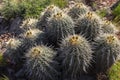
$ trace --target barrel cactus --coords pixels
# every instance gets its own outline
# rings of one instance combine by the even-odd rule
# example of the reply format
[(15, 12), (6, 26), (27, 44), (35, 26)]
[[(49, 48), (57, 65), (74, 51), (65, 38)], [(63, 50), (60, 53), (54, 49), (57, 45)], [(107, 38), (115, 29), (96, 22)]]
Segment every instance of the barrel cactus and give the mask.
[(54, 62), (54, 58), (56, 54), (56, 52), (54, 52), (51, 48), (41, 45), (40, 46), (36, 46), (31, 49), (30, 50), (26, 55), (26, 62), (24, 66), (26, 76), (28, 76), (28, 79), (33, 80), (58, 80), (58, 74), (59, 74), (56, 68), (54, 67), (57, 67), (58, 64), (55, 60)]
[(116, 28), (110, 21), (106, 20), (105, 20), (102, 25), (102, 29), (103, 33), (109, 33), (114, 34), (118, 32), (118, 30)]
[(100, 34), (101, 30), (101, 21), (98, 16), (94, 13), (93, 12), (89, 12), (87, 13), (82, 17), (84, 18), (79, 18), (76, 24), (75, 30), (78, 35), (79, 33), (85, 36), (88, 40), (92, 41), (93, 40)]
[(22, 59), (21, 59), (23, 56), (22, 52), (20, 51), (20, 47), (22, 43), (19, 39), (13, 38), (11, 38), (7, 43), (7, 50), (5, 51), (4, 56), (5, 59), (10, 61), (10, 62), (15, 64), (20, 62)]
[(56, 45), (60, 42), (61, 39), (67, 36), (69, 35), (67, 34), (73, 34), (74, 32), (74, 23), (72, 19), (67, 15), (61, 12), (59, 12), (55, 14), (50, 18), (49, 22), (48, 20), (49, 25), (46, 30), (46, 34), (48, 39), (50, 42), (48, 43)]
[(96, 61), (95, 59), (96, 63), (96, 71), (99, 72), (103, 72), (107, 71), (108, 67), (109, 69), (115, 61), (118, 60), (120, 53), (120, 42), (117, 37), (113, 34), (103, 34), (101, 35), (97, 38), (96, 39), (94, 45), (95, 51), (94, 49), (94, 54), (96, 57)]
[(42, 30), (49, 25), (47, 23), (49, 19), (54, 13), (61, 11), (59, 8), (53, 5), (51, 5), (46, 8), (46, 9), (42, 14), (37, 23), (37, 28), (38, 28)]
[(109, 80), (119, 80), (120, 78), (120, 61), (118, 61), (114, 63), (108, 71), (107, 73), (109, 78)]
[(68, 11), (68, 15), (72, 17), (72, 19), (76, 20), (80, 17), (85, 14), (89, 11), (88, 7), (86, 6), (82, 3), (77, 3)]
[(72, 35), (70, 36), (66, 37), (68, 38), (63, 39), (60, 50), (61, 51), (61, 55), (60, 53), (59, 58), (61, 58), (62, 62), (61, 60), (61, 65), (63, 78), (78, 79), (79, 79), (80, 75), (86, 73), (87, 73), (87, 71), (89, 67), (91, 64), (90, 65), (92, 58), (92, 52), (91, 47), (87, 40), (81, 36), (77, 35)]

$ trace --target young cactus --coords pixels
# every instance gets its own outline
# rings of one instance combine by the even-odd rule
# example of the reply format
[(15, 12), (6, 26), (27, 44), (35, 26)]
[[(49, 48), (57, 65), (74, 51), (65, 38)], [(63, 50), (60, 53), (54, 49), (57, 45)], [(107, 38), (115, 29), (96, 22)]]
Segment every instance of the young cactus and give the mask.
[(21, 47), (22, 43), (19, 39), (13, 38), (11, 38), (7, 43), (7, 49), (4, 54), (4, 57), (5, 59), (10, 61), (10, 62), (15, 64), (20, 62), (22, 60), (23, 54), (20, 50), (20, 45)]
[(118, 32), (118, 30), (116, 28), (110, 21), (106, 20), (105, 20), (102, 25), (102, 29), (103, 33), (109, 33), (114, 34)]
[(72, 19), (76, 20), (80, 17), (88, 12), (90, 10), (82, 3), (77, 3), (68, 11), (68, 15), (72, 17)]
[(57, 12), (61, 11), (59, 8), (53, 5), (51, 5), (47, 7), (45, 11), (44, 11), (39, 19), (37, 25), (37, 29), (38, 27), (41, 31), (42, 30), (48, 26), (48, 24), (47, 23), (50, 17)]
[(57, 72), (56, 67), (58, 67), (58, 64), (55, 60), (54, 62), (54, 58), (56, 54), (56, 52), (54, 52), (51, 48), (41, 45), (42, 46), (38, 46), (34, 47), (31, 49), (30, 50), (26, 55), (26, 59), (25, 68), (24, 66), (26, 76), (28, 76), (28, 79), (33, 80), (58, 80), (58, 70)]
[(107, 71), (108, 67), (109, 69), (115, 61), (118, 60), (118, 59), (120, 55), (120, 42), (117, 37), (113, 34), (104, 34), (100, 35), (98, 38), (97, 37), (95, 41), (94, 48), (95, 48), (94, 53), (96, 60), (95, 59), (96, 63), (96, 71), (99, 72), (103, 72)]
[(46, 30), (46, 34), (48, 39), (50, 42), (48, 43), (55, 45), (57, 45), (60, 41), (61, 39), (67, 36), (69, 35), (67, 34), (73, 34), (74, 32), (74, 23), (72, 19), (67, 15), (61, 12), (59, 12), (55, 14), (50, 18), (49, 22), (48, 20), (49, 25)]
[(108, 71), (107, 73), (109, 78), (109, 80), (119, 80), (120, 78), (120, 61), (118, 61), (114, 63)]
[(89, 12), (87, 13), (82, 17), (84, 18), (79, 18), (76, 24), (76, 26), (75, 30), (78, 35), (79, 33), (84, 35), (88, 40), (92, 41), (100, 34), (101, 30), (101, 22), (100, 24), (101, 21), (98, 16), (94, 13), (93, 12)]
[(68, 38), (63, 39), (60, 50), (61, 52), (61, 54), (59, 54), (59, 57), (62, 61), (61, 60), (62, 64), (61, 62), (62, 67), (61, 65), (62, 70), (62, 74), (64, 79), (66, 78), (75, 79), (80, 79), (78, 78), (82, 75), (81, 74), (87, 73), (87, 71), (90, 65), (92, 58), (92, 52), (91, 47), (87, 40), (81, 36), (77, 35), (72, 35), (70, 36), (66, 37)]

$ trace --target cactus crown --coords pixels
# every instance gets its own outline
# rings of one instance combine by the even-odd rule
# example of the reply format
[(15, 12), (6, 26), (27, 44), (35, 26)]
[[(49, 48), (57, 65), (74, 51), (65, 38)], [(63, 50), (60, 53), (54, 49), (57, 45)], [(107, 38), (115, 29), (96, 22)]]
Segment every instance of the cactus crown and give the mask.
[(36, 57), (40, 54), (42, 50), (40, 46), (38, 46), (33, 48), (32, 48), (30, 52), (31, 53), (31, 57)]
[(55, 6), (53, 5), (49, 5), (51, 6), (48, 6), (47, 10), (49, 11), (53, 9)]
[(87, 18), (92, 19), (93, 17), (93, 13), (92, 12), (88, 12), (86, 15)]
[(75, 7), (80, 8), (84, 6), (84, 4), (82, 3), (76, 3)]
[(21, 43), (18, 39), (12, 38), (7, 42), (7, 47), (9, 47), (13, 49), (15, 49), (19, 46), (20, 46)]
[(104, 21), (106, 25), (110, 25), (112, 23), (110, 21), (106, 20)]
[(74, 35), (70, 37), (69, 42), (71, 45), (76, 45), (81, 42), (79, 38), (81, 38), (77, 35)]
[(53, 15), (55, 17), (53, 18), (59, 19), (63, 17), (63, 13), (61, 12), (59, 12)]
[(24, 29), (28, 28), (27, 29), (30, 27), (35, 27), (36, 26), (35, 22), (36, 24), (38, 20), (34, 18), (30, 18), (26, 19), (23, 21), (21, 26), (19, 27)]
[(112, 35), (109, 36), (108, 35), (106, 41), (107, 39), (107, 43), (113, 43), (113, 42), (115, 39), (116, 38)]
[(41, 31), (37, 29), (33, 29), (31, 30), (30, 28), (29, 30), (25, 32), (24, 37), (31, 39), (36, 39), (38, 36), (42, 31)]

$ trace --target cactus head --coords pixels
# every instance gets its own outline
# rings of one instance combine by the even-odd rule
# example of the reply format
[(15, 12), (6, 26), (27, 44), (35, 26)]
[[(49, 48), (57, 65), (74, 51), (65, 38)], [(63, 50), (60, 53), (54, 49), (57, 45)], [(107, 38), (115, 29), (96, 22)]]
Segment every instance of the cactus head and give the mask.
[(47, 7), (47, 10), (50, 11), (56, 6), (53, 5), (51, 5)]
[(58, 68), (58, 64), (55, 60), (54, 62), (54, 58), (56, 54), (56, 52), (54, 52), (51, 48), (41, 45), (40, 46), (36, 46), (30, 49), (28, 53), (26, 55), (26, 62), (24, 66), (26, 77), (27, 75), (28, 79), (37, 80), (41, 80), (39, 79), (44, 80), (58, 80), (58, 73), (56, 69), (57, 66)]
[(73, 7), (69, 9), (68, 13), (69, 17), (70, 15), (75, 22), (78, 18), (83, 17), (81, 16), (85, 14), (90, 10), (82, 3), (76, 3)]
[(55, 19), (59, 19), (62, 18), (63, 15), (62, 12), (58, 12), (57, 14), (53, 15)]
[(58, 45), (62, 38), (63, 38), (69, 35), (69, 34), (73, 34), (74, 32), (74, 23), (72, 19), (67, 15), (62, 12), (59, 12), (55, 14), (49, 19), (48, 24), (49, 22), (49, 24), (46, 30), (47, 37), (49, 41), (49, 43), (53, 45), (54, 46)]
[(49, 5), (51, 6), (48, 6), (44, 12), (42, 14), (37, 23), (37, 28), (39, 28), (41, 30), (47, 29), (45, 28), (49, 25), (48, 22), (49, 18), (54, 14), (62, 10), (59, 9), (59, 8), (53, 5)]
[(22, 28), (24, 30), (28, 30), (29, 28), (33, 29), (31, 28), (36, 28), (38, 20), (33, 18), (30, 18), (26, 19), (23, 21), (21, 26), (19, 27)]
[(114, 42), (115, 38), (112, 34), (111, 36), (108, 36), (106, 40), (107, 43), (110, 44)]
[(31, 30), (27, 30), (24, 35), (25, 38), (33, 39), (37, 39), (35, 38), (39, 36), (38, 35), (41, 33), (39, 32), (43, 32), (38, 29), (29, 29)]
[(81, 42), (79, 38), (81, 38), (77, 35), (72, 36), (69, 40), (69, 43), (72, 45), (76, 45), (80, 43)]
[(61, 45), (60, 48), (61, 53), (59, 54), (59, 58), (61, 61), (60, 60), (62, 67), (61, 66), (62, 70), (63, 78), (78, 79), (80, 78), (81, 74), (86, 74), (88, 70), (88, 69), (90, 66), (92, 58), (92, 52), (91, 47), (87, 40), (81, 36), (77, 35), (71, 35), (69, 36), (64, 39), (63, 40)]
[(13, 49), (17, 49), (21, 44), (20, 40), (19, 39), (11, 38), (7, 43), (7, 47)]
[(36, 47), (32, 49), (31, 50), (31, 54), (32, 52), (31, 57), (33, 57), (33, 58), (38, 56), (39, 54), (40, 56), (41, 50), (41, 49), (37, 47)]
[(104, 20), (102, 26), (102, 31), (103, 33), (107, 33), (114, 34), (118, 32), (117, 28), (109, 21), (108, 20)]
[(100, 35), (101, 29), (101, 20), (100, 19), (95, 13), (91, 12), (87, 12), (82, 18), (79, 18), (76, 24), (75, 31), (77, 34), (81, 34), (85, 36), (86, 38), (87, 39), (91, 41), (94, 41), (95, 38)]
[(103, 34), (101, 35), (97, 38), (96, 38), (94, 46), (95, 49), (94, 52), (96, 60), (96, 68), (97, 72), (104, 72), (108, 70), (111, 66), (113, 64), (114, 64), (115, 61), (118, 60), (120, 53), (120, 43), (118, 38), (113, 34)]

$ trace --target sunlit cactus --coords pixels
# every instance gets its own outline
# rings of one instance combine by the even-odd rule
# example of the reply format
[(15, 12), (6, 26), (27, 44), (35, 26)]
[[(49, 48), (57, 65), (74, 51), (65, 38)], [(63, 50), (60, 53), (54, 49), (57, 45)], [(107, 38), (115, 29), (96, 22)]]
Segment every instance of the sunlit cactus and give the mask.
[(72, 19), (76, 20), (82, 16), (82, 15), (86, 14), (89, 10), (87, 6), (82, 3), (77, 3), (71, 8), (70, 9), (68, 12), (68, 15), (72, 17)]
[(115, 28), (117, 27), (113, 25), (110, 21), (106, 20), (105, 20), (102, 25), (102, 29), (103, 33), (109, 33), (114, 34), (118, 32), (117, 28)]
[(84, 74), (88, 72), (87, 71), (91, 64), (90, 65), (92, 58), (92, 52), (91, 47), (87, 40), (81, 36), (77, 35), (73, 35), (69, 36), (67, 38), (63, 39), (62, 43), (60, 47), (61, 54), (60, 52), (59, 57), (61, 60), (62, 75), (63, 79), (65, 78), (76, 79), (80, 79), (78, 78), (82, 75), (80, 74)]
[(36, 46), (30, 49), (28, 53), (26, 55), (26, 61), (24, 69), (25, 67), (25, 73), (28, 78), (28, 79), (33, 80), (58, 80), (58, 74), (59, 74), (57, 70), (56, 71), (56, 67), (58, 67), (58, 64), (55, 60), (54, 62), (54, 58), (56, 54), (56, 52), (55, 52), (50, 48), (42, 45), (40, 46)]
[(32, 41), (36, 43), (34, 44), (39, 44), (44, 43), (45, 39), (45, 35), (44, 32), (38, 29), (29, 29), (31, 30), (27, 30), (24, 34), (24, 38)]
[(72, 19), (67, 15), (61, 12), (59, 12), (55, 14), (50, 18), (49, 22), (48, 20), (49, 25), (46, 30), (46, 34), (50, 44), (57, 45), (60, 41), (61, 39), (69, 35), (69, 34), (73, 34), (74, 32), (74, 23)]
[(103, 72), (107, 71), (107, 68), (108, 70), (117, 59), (118, 61), (118, 59), (120, 55), (120, 42), (116, 36), (112, 34), (102, 34), (102, 35), (97, 38), (96, 38), (95, 42), (94, 47), (95, 48), (94, 53), (96, 60), (95, 59), (96, 63), (96, 71), (99, 72)]
[(37, 29), (38, 27), (41, 31), (42, 30), (49, 25), (48, 22), (49, 18), (54, 14), (62, 10), (59, 9), (59, 8), (54, 5), (51, 5), (47, 7), (45, 11), (44, 11), (39, 19), (37, 25)]
[(101, 19), (99, 19), (99, 18), (96, 14), (92, 12), (89, 12), (85, 14), (86, 15), (82, 17), (84, 18), (79, 18), (76, 24), (76, 26), (75, 30), (77, 34), (83, 34), (88, 40), (92, 41), (93, 40), (100, 34), (101, 30)]
[(36, 28), (38, 20), (34, 18), (29, 18), (24, 20), (23, 19), (22, 25), (19, 27), (22, 28), (24, 30), (33, 29), (31, 28)]
[(4, 54), (4, 57), (5, 59), (10, 61), (10, 62), (15, 64), (20, 62), (22, 60), (23, 54), (20, 50), (20, 45), (21, 47), (22, 43), (19, 39), (13, 38), (11, 38), (7, 43), (7, 49)]

